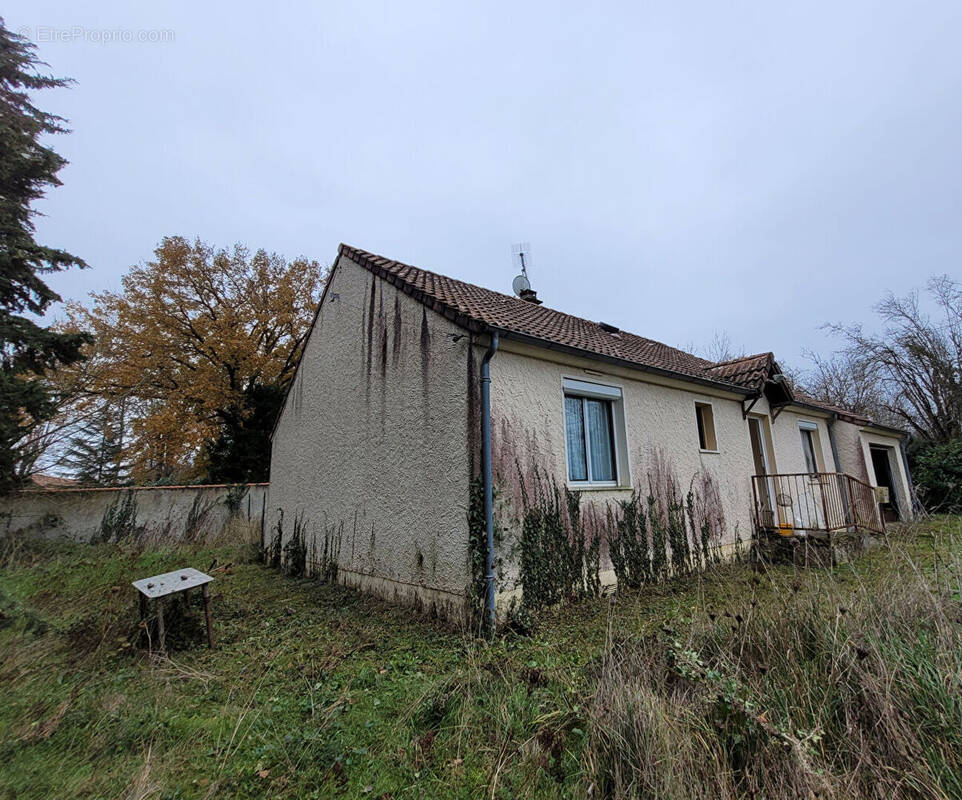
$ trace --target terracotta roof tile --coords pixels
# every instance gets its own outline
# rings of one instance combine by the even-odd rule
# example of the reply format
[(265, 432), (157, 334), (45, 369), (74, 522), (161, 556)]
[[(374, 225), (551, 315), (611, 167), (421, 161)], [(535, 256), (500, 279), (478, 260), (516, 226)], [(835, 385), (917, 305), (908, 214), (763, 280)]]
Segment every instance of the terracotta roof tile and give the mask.
[(714, 363), (656, 341), (623, 331), (607, 332), (600, 324), (514, 297), (395, 261), (343, 244), (339, 252), (361, 266), (379, 275), (436, 310), (466, 326), (479, 329), (496, 328), (598, 356), (616, 359), (642, 368), (657, 370), (732, 387), (742, 388), (724, 374), (714, 375), (710, 371)]
[(39, 473), (31, 476), (31, 482), (36, 486), (42, 488), (63, 488), (74, 487), (78, 485), (78, 481), (71, 479)]
[[(588, 356), (611, 358), (645, 369), (660, 371), (741, 391), (759, 392), (777, 365), (773, 353), (767, 352), (716, 363), (653, 340), (624, 331), (607, 332), (600, 324), (501, 293), (386, 258), (342, 243), (339, 252), (357, 264), (380, 276), (430, 307), (462, 325), (479, 331), (491, 328), (523, 335), (546, 343), (584, 352)], [(794, 387), (789, 395), (802, 403), (838, 413), (854, 421), (865, 422), (865, 418), (845, 409), (818, 401)]]
[(719, 379), (725, 380), (758, 391), (768, 377), (775, 363), (774, 355), (770, 352), (747, 356), (715, 364), (707, 368), (707, 372)]
[(796, 402), (811, 406), (839, 414), (840, 417), (856, 424), (867, 424), (873, 421), (867, 417), (843, 407), (824, 402), (813, 397), (799, 387), (793, 387), (793, 394)]

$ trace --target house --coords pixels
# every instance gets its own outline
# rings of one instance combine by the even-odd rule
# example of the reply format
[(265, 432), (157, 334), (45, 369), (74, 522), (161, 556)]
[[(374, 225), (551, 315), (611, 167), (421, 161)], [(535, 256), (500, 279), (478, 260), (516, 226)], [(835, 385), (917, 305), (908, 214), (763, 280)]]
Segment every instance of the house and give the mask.
[[(527, 508), (539, 498), (575, 498), (578, 524), (600, 530), (626, 502), (668, 489), (693, 502), (719, 553), (763, 531), (792, 536), (882, 527), (881, 516), (906, 519), (911, 513), (911, 487), (901, 433), (792, 390), (771, 352), (718, 364), (616, 328), (546, 308), (530, 290), (515, 298), (341, 244), (273, 436), (265, 537), (304, 538), (314, 569), (335, 570), (340, 582), (401, 602), (418, 604), (448, 618), (461, 618), (480, 592), (491, 612), (521, 592), (518, 548)], [(597, 557), (604, 585), (616, 576), (610, 545), (602, 542)]]
[(78, 487), (79, 482), (73, 479), (56, 476), (41, 473), (37, 473), (30, 476), (31, 483), (34, 487), (42, 489), (57, 489)]

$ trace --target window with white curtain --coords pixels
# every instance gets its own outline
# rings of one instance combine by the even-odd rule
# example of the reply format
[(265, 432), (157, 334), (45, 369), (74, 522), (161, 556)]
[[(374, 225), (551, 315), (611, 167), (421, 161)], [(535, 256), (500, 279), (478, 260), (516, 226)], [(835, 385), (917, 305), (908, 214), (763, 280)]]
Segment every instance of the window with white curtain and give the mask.
[(616, 429), (623, 428), (615, 413), (621, 399), (621, 389), (581, 381), (565, 379), (564, 385), (565, 435), (569, 483), (579, 484), (617, 485), (619, 477)]

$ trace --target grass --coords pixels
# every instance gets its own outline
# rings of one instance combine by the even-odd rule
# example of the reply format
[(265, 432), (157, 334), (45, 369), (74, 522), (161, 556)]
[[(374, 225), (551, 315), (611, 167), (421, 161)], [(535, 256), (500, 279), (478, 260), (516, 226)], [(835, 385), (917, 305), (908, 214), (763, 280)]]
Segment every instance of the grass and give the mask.
[[(701, 576), (545, 613), (531, 636), (506, 635), (487, 645), (406, 611), (332, 585), (285, 577), (255, 562), (248, 547), (190, 546), (143, 550), (128, 545), (6, 544), (0, 574), (0, 796), (5, 798), (618, 797), (962, 797), (962, 606), (959, 594), (962, 518), (944, 516), (904, 531), (847, 566), (804, 570), (731, 563)], [(217, 648), (206, 649), (199, 604), (173, 615), (170, 658), (149, 657), (141, 645), (132, 579), (184, 566), (206, 569), (215, 561), (234, 566), (217, 576), (212, 599)]]

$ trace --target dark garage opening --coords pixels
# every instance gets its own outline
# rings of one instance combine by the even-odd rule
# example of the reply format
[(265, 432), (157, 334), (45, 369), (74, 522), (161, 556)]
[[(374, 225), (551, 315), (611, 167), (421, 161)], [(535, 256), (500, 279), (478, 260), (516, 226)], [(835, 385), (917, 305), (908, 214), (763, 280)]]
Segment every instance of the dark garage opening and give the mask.
[(900, 512), (898, 504), (898, 498), (891, 468), (890, 453), (891, 448), (876, 446), (870, 446), (870, 451), (878, 487), (888, 487), (889, 497), (889, 502), (880, 504), (880, 508), (883, 518), (887, 522), (897, 522), (900, 518)]

